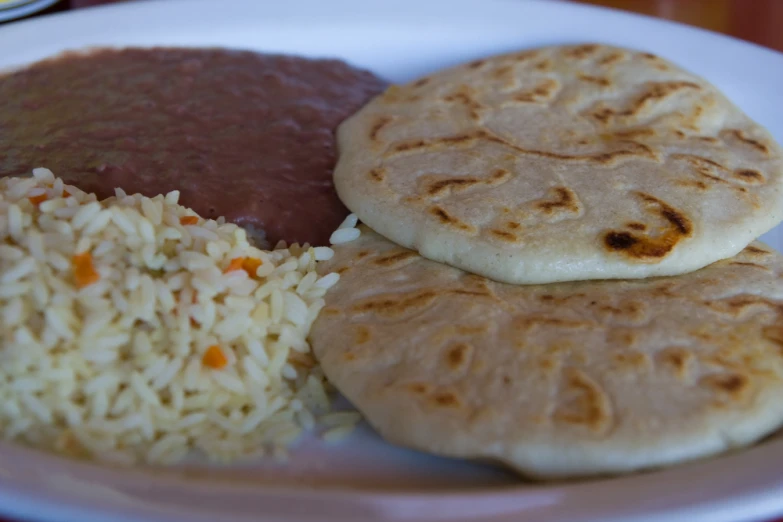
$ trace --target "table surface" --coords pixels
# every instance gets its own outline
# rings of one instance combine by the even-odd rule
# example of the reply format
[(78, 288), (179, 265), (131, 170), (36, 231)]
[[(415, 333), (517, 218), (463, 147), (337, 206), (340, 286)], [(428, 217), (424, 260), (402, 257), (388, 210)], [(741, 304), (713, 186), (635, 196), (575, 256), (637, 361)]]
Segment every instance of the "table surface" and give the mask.
[[(726, 34), (783, 52), (783, 31), (780, 26), (783, 21), (783, 0), (576, 0), (579, 2), (625, 10), (683, 23)], [(64, 0), (42, 13), (58, 12), (129, 0)], [(774, 522), (783, 522), (783, 519)]]
[[(783, 0), (575, 0), (579, 2), (626, 10), (692, 25), (726, 34), (783, 52), (783, 30), (779, 29), (783, 18)], [(46, 12), (60, 11), (88, 7), (96, 5), (130, 0), (63, 0)]]

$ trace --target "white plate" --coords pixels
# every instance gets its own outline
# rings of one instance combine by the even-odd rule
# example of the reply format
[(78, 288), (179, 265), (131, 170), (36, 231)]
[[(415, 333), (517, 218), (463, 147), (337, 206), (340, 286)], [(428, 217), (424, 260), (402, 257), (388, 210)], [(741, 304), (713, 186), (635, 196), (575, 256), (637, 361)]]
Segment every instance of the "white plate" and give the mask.
[(43, 10), (61, 0), (7, 0), (4, 2), (0, 2), (0, 22), (21, 18)]
[[(292, 522), (372, 520), (376, 521), (473, 520), (486, 522), (527, 521), (640, 521), (737, 522), (770, 518), (783, 512), (783, 440), (771, 440), (743, 452), (660, 471), (607, 480), (555, 485), (528, 485), (501, 471), (482, 466), (434, 458), (388, 446), (366, 429), (341, 445), (329, 447), (308, 439), (287, 466), (257, 463), (221, 469), (199, 468), (118, 470), (82, 463), (0, 444), (0, 510), (9, 515), (61, 522), (120, 521), (223, 522), (284, 520)], [(599, 41), (644, 49), (665, 56), (710, 79), (783, 142), (783, 55), (762, 48), (699, 30), (629, 14), (557, 2), (512, 0), (399, 0), (381, 3), (364, 0), (290, 0), (282, 1), (234, 0), (230, 2), (168, 0), (122, 4), (46, 17), (5, 27), (0, 32), (0, 69), (17, 66), (67, 49), (104, 45), (149, 45), (226, 46), (318, 56), (338, 56), (395, 81), (407, 80), (440, 67), (499, 52), (545, 44)], [(764, 238), (777, 249), (783, 248), (783, 232), (775, 230)]]

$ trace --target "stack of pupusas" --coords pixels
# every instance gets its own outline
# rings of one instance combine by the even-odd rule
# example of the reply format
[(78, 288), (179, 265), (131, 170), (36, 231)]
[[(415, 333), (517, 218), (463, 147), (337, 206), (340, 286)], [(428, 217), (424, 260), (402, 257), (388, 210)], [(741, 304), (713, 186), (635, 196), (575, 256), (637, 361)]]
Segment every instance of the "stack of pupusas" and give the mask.
[(624, 472), (681, 462), (748, 445), (775, 431), (783, 422), (783, 257), (755, 240), (783, 218), (783, 153), (772, 137), (706, 81), (654, 55), (599, 45), (544, 48), (476, 61), (386, 91), (339, 128), (340, 158), (334, 177), (340, 198), (361, 220), (359, 239), (335, 246), (335, 257), (319, 269), (341, 274), (311, 332), (312, 345), (329, 379), (362, 411), (369, 423), (391, 442), (440, 455), (500, 461), (529, 477), (558, 478)]

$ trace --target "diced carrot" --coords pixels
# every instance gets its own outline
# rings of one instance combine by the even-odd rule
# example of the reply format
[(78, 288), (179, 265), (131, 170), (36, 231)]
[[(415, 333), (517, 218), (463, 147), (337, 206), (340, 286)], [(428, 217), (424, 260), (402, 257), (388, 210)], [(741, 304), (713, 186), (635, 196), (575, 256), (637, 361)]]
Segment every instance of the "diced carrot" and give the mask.
[(189, 225), (193, 225), (198, 223), (199, 218), (196, 216), (184, 216), (180, 218), (180, 222), (182, 226)]
[[(63, 189), (62, 196), (64, 198), (70, 197), (72, 195), (66, 190), (68, 189)], [(48, 188), (52, 189), (54, 188), (54, 184), (47, 184)]]
[(78, 288), (83, 288), (97, 282), (100, 277), (93, 264), (92, 257), (90, 252), (83, 252), (85, 253), (74, 255), (72, 258), (72, 262), (74, 274), (74, 280)]
[(204, 365), (214, 369), (220, 369), (225, 367), (228, 362), (227, 358), (218, 345), (210, 345), (202, 357), (202, 362)]
[(238, 270), (243, 269), (243, 265), (245, 261), (246, 257), (238, 257), (231, 260), (228, 267), (224, 271), (224, 273), (227, 273)]
[(255, 277), (258, 269), (263, 263), (261, 259), (249, 257), (251, 258), (245, 258), (245, 259), (241, 267), (247, 272), (250, 277)]
[(48, 196), (44, 193), (39, 195), (30, 197), (28, 198), (30, 202), (34, 205), (37, 205), (47, 200)]

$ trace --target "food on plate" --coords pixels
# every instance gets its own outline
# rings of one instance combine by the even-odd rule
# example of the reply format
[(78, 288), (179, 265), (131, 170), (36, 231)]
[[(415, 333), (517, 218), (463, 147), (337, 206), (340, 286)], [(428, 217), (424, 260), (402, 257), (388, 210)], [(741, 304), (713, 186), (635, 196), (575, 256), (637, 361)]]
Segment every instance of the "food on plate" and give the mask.
[(687, 275), (636, 280), (571, 282), (543, 285), (508, 285), (428, 260), (387, 240), (362, 224), (359, 238), (333, 247), (336, 254), (317, 269), (342, 276), (326, 295), (326, 304), (311, 330), (311, 345), (328, 379), (362, 412), (370, 424), (390, 442), (445, 456), (497, 460), (532, 478), (562, 478), (631, 471), (691, 460), (751, 444), (783, 425), (783, 257), (756, 241), (736, 256)]
[(43, 169), (36, 169), (32, 178), (0, 178), (0, 322), (0, 425), (3, 437), (43, 448), (119, 463), (172, 463), (194, 450), (221, 461), (271, 452), (278, 455), (304, 431), (323, 421), (328, 439), (344, 434), (359, 420), (356, 412), (333, 412), (322, 372), (310, 353), (307, 336), (328, 288), (338, 280), (338, 274), (315, 271), (316, 264), (334, 254), (329, 247), (281, 246), (268, 252), (250, 245), (243, 229), (222, 219), (206, 220), (180, 204), (178, 191), (150, 198), (117, 191), (116, 196), (100, 201)]
[[(215, 49), (122, 49), (69, 53), (0, 77), (0, 175), (0, 340), (0, 434), (36, 447), (118, 463), (176, 463), (195, 451), (220, 462), (286, 451), (304, 431), (319, 430), (327, 441), (349, 434), (361, 416), (334, 406), (332, 382), (388, 441), (439, 455), (499, 461), (527, 476), (547, 479), (618, 473), (683, 462), (751, 444), (783, 425), (783, 329), (783, 257), (753, 240), (783, 219), (783, 151), (768, 134), (704, 80), (650, 54), (600, 45), (547, 47), (479, 60), (389, 89), (359, 109), (385, 86), (382, 79), (338, 61)], [(339, 160), (335, 170), (334, 128), (338, 131)]]
[(221, 216), (252, 231), (264, 231), (273, 246), (278, 240), (323, 245), (348, 212), (336, 196), (331, 178), (335, 160), (334, 128), (384, 87), (384, 82), (372, 74), (337, 60), (319, 60), (223, 49), (129, 48), (65, 54), (0, 77), (0, 142), (4, 143), (0, 160), (0, 175), (20, 176), (41, 165), (51, 166), (65, 181), (104, 198), (113, 195), (116, 187), (150, 196), (179, 190), (184, 201), (206, 219)]
[(339, 160), (333, 177), (340, 198), (360, 220), (384, 236), (429, 258), (506, 283), (545, 283), (570, 280), (636, 278), (687, 273), (735, 254), (783, 219), (783, 151), (767, 131), (755, 123), (707, 81), (652, 54), (602, 45), (548, 47), (483, 59), (424, 77), (403, 86), (392, 86), (338, 127)]

